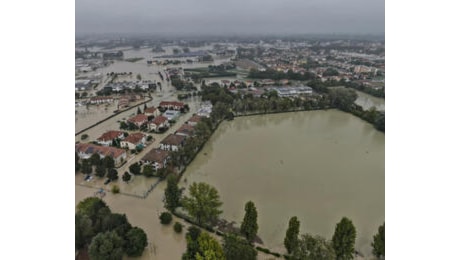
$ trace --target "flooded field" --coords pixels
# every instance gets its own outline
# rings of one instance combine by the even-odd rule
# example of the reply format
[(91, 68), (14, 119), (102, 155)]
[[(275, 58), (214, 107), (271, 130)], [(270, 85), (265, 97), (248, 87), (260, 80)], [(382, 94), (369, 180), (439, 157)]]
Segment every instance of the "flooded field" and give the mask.
[(385, 200), (384, 191), (385, 179), (384, 154), (385, 135), (363, 121), (349, 114), (334, 110), (328, 110), (245, 117), (237, 118), (233, 121), (223, 122), (188, 168), (182, 180), (182, 185), (187, 186), (194, 182), (205, 182), (217, 187), (223, 203), (223, 217), (241, 224), (244, 214), (244, 204), (249, 200), (253, 200), (258, 210), (259, 234), (267, 246), (284, 252), (283, 240), (290, 216), (297, 216), (301, 223), (301, 233), (307, 232), (331, 239), (337, 222), (344, 216), (351, 218), (357, 230), (356, 248), (368, 256), (371, 252), (371, 240), (378, 227), (385, 219)]

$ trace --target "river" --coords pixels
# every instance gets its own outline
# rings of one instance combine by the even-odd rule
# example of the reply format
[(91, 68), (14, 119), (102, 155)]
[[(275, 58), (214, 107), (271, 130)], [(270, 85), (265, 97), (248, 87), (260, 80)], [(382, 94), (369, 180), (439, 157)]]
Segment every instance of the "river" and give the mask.
[(283, 241), (290, 217), (297, 216), (301, 224), (301, 234), (307, 232), (331, 239), (336, 225), (344, 215), (352, 220), (357, 230), (356, 249), (368, 256), (371, 254), (372, 237), (385, 219), (385, 135), (375, 130), (373, 126), (354, 116), (337, 110), (328, 110), (241, 117), (222, 123), (185, 172), (180, 185), (187, 186), (194, 182), (206, 182), (217, 188), (223, 202), (223, 217), (230, 221), (235, 221), (240, 224), (244, 215), (244, 204), (251, 199), (255, 203), (258, 213), (259, 235), (269, 248), (284, 252)]

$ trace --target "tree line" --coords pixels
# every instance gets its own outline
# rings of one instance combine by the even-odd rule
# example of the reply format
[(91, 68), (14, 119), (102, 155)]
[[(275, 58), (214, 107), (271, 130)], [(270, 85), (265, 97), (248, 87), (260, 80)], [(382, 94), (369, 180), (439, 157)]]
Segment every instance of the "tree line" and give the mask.
[(303, 111), (335, 108), (350, 113), (374, 125), (377, 130), (385, 132), (385, 113), (378, 111), (374, 108), (366, 110), (353, 102), (358, 98), (356, 92), (348, 88), (330, 88), (335, 83), (315, 81), (308, 84), (317, 92), (310, 95), (302, 97), (279, 97), (276, 91), (266, 91), (259, 97), (255, 97), (251, 94), (232, 93), (228, 89), (222, 88), (216, 84), (212, 84), (209, 86), (204, 85), (200, 94), (203, 100), (208, 100), (214, 105), (211, 117), (215, 119), (220, 118), (233, 119), (234, 115), (262, 114), (293, 111)]
[[(187, 244), (187, 250), (183, 255), (182, 259), (256, 259), (257, 253), (253, 245), (259, 229), (258, 224), (258, 214), (254, 202), (248, 201), (244, 206), (245, 214), (239, 229), (233, 232), (217, 233), (223, 236), (223, 242), (221, 246), (216, 239), (192, 225), (186, 234)], [(298, 260), (309, 259), (353, 259), (355, 254), (356, 229), (350, 219), (344, 217), (337, 223), (333, 237), (329, 240), (317, 235), (306, 233), (299, 236), (300, 224), (299, 219), (295, 216), (290, 218), (284, 241), (287, 254), (285, 258)], [(165, 207), (173, 213), (180, 207), (187, 212), (186, 219), (193, 224), (214, 232), (212, 227), (216, 225), (218, 218), (222, 212), (221, 208), (223, 204), (216, 189), (207, 183), (192, 183), (189, 188), (189, 196), (184, 196), (178, 186), (177, 177), (169, 176), (165, 193)], [(373, 238), (372, 246), (374, 257), (383, 258), (385, 254), (384, 243), (384, 223)], [(260, 250), (268, 252), (268, 250)]]

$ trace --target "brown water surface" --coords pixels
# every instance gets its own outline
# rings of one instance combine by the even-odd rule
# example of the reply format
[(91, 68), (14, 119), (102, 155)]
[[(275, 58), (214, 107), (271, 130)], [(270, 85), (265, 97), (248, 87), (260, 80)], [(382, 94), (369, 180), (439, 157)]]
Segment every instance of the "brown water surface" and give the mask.
[(182, 180), (182, 185), (187, 186), (194, 182), (205, 182), (217, 187), (223, 203), (223, 217), (241, 224), (244, 214), (244, 204), (249, 200), (254, 201), (258, 211), (259, 234), (266, 246), (284, 252), (283, 241), (290, 216), (297, 216), (301, 223), (301, 233), (307, 232), (331, 239), (337, 222), (345, 215), (352, 220), (357, 230), (356, 249), (367, 255), (371, 254), (371, 239), (385, 219), (384, 188), (385, 181), (384, 152), (385, 137), (383, 133), (376, 131), (373, 126), (354, 116), (335, 110), (329, 110), (242, 117), (222, 123), (186, 171)]

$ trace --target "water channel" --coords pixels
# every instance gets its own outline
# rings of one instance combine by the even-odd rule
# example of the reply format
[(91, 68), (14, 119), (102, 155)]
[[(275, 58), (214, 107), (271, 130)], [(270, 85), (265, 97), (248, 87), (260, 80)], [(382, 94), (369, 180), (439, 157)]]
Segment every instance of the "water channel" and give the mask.
[(242, 117), (222, 123), (195, 159), (189, 166), (181, 181), (182, 186), (187, 186), (194, 182), (206, 182), (217, 188), (223, 202), (223, 217), (230, 221), (235, 221), (240, 224), (244, 215), (244, 205), (249, 199), (254, 202), (258, 211), (259, 234), (267, 247), (283, 251), (283, 241), (290, 217), (297, 216), (301, 224), (301, 234), (307, 232), (331, 239), (337, 222), (345, 215), (352, 220), (357, 230), (356, 250), (370, 256), (372, 237), (385, 219), (385, 135), (375, 130), (373, 126), (352, 115), (335, 110), (327, 110)]

